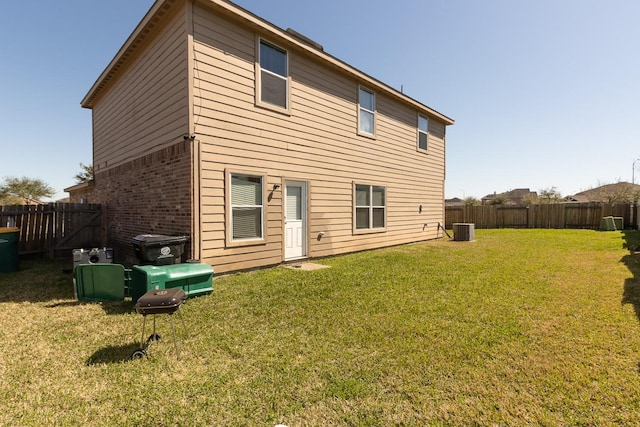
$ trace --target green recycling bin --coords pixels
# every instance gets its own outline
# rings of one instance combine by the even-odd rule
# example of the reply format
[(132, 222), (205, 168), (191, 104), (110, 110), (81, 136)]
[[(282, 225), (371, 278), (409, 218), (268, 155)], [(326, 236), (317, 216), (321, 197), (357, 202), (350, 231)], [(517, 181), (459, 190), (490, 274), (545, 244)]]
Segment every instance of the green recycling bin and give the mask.
[(160, 289), (181, 288), (189, 298), (192, 297), (211, 293), (213, 290), (213, 269), (210, 265), (203, 263), (194, 262), (188, 263), (157, 266), (149, 265), (133, 266), (131, 270), (131, 296), (134, 303), (147, 292), (156, 289)]
[(19, 270), (19, 250), (18, 246), (20, 229), (11, 227), (9, 228), (3, 227), (5, 228), (0, 228), (0, 273), (14, 272)]
[(614, 223), (616, 230), (623, 230), (624, 228), (624, 218), (622, 217), (613, 217)]
[(608, 217), (602, 217), (600, 225), (600, 230), (603, 231), (616, 231), (616, 225), (614, 219), (614, 217), (610, 216), (606, 216)]

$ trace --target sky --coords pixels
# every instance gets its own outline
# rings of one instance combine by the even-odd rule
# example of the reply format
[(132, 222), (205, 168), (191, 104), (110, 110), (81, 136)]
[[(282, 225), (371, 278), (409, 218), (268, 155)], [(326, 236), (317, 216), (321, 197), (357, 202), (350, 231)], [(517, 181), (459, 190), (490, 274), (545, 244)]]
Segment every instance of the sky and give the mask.
[[(323, 45), (325, 51), (456, 121), (447, 129), (445, 197), (478, 197), (524, 187), (536, 191), (554, 188), (564, 196), (609, 183), (640, 178), (640, 110), (640, 3), (636, 0), (481, 0), (321, 0), (238, 0), (234, 2), (283, 29), (292, 28)], [(67, 196), (63, 189), (75, 184), (73, 177), (81, 170), (80, 163), (92, 164), (91, 110), (82, 109), (79, 103), (151, 6), (154, 0), (26, 0), (4, 3), (0, 23), (0, 179), (9, 176), (40, 178), (56, 190), (53, 201)]]

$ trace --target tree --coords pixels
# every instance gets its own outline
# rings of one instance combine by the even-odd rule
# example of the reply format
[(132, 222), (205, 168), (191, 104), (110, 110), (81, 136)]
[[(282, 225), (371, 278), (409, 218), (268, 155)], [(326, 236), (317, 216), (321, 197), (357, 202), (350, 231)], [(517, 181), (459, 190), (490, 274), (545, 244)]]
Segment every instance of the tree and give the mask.
[(55, 194), (55, 190), (43, 181), (39, 179), (33, 179), (25, 177), (20, 178), (14, 177), (5, 177), (4, 182), (0, 187), (0, 204), (23, 204), (32, 201), (39, 201), (43, 198), (51, 197)]
[(506, 203), (507, 199), (503, 196), (496, 196), (491, 200), (489, 204), (492, 205), (503, 205)]
[(617, 183), (611, 184), (606, 184), (600, 187), (600, 196), (602, 200), (608, 203), (624, 203), (633, 202), (636, 195), (633, 193), (638, 192), (631, 183), (629, 183), (618, 181)]
[(82, 163), (80, 163), (80, 168), (81, 166), (82, 171), (78, 173), (74, 176), (74, 178), (78, 184), (90, 181), (94, 179), (94, 170), (92, 165), (85, 165)]
[(540, 202), (548, 204), (553, 203), (557, 203), (561, 198), (561, 194), (554, 185), (552, 187), (540, 190), (539, 193), (539, 198)]
[(477, 198), (470, 196), (464, 198), (464, 202), (465, 206), (476, 206), (481, 204), (480, 200), (477, 199)]

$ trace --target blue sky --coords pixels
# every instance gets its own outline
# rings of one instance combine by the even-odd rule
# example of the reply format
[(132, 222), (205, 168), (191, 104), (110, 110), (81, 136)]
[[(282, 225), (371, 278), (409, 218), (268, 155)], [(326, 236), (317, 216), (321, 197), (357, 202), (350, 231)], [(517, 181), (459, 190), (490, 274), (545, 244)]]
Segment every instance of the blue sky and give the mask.
[[(429, 0), (361, 1), (239, 0), (235, 3), (280, 27), (291, 27), (322, 44), (327, 52), (450, 117), (457, 121), (447, 132), (447, 168), (446, 197), (476, 197), (523, 187), (536, 191), (556, 187), (564, 196), (606, 183), (631, 180), (633, 163), (640, 155), (640, 2), (629, 0), (596, 1), (592, 0)], [(62, 189), (74, 184), (73, 176), (80, 171), (79, 163), (91, 163), (91, 112), (79, 106), (83, 97), (152, 4), (153, 0), (68, 0), (7, 2), (0, 17), (0, 53), (0, 176), (23, 176), (42, 179), (56, 189), (56, 198), (66, 197)], [(640, 182), (640, 161), (636, 173)]]

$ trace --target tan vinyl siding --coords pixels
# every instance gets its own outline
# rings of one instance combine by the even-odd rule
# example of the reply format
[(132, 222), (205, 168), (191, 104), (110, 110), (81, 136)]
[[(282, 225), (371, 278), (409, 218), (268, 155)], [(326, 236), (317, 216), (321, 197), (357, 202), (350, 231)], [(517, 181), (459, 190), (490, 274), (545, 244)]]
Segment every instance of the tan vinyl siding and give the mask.
[[(308, 255), (314, 257), (429, 239), (437, 237), (437, 222), (443, 223), (444, 137), (445, 125), (435, 117), (376, 91), (376, 140), (357, 135), (358, 81), (321, 64), (297, 49), (233, 23), (196, 4), (194, 19), (194, 93), (195, 131), (202, 144), (201, 174), (202, 256), (204, 261), (213, 264), (217, 272), (275, 264), (282, 261), (283, 217), (281, 206), (282, 189), (275, 191), (272, 200), (267, 202), (267, 240), (265, 244), (239, 247), (226, 247), (225, 236), (224, 174), (227, 169), (266, 171), (267, 189), (287, 178), (309, 182)], [(255, 106), (255, 48), (258, 35), (289, 50), (290, 96), (290, 116)], [(387, 224), (385, 232), (358, 235), (353, 232), (353, 182), (385, 186), (387, 193)], [(416, 151), (417, 113), (429, 116), (429, 148), (427, 154)], [(315, 238), (320, 231), (327, 233), (320, 241)]]
[[(318, 257), (436, 238), (439, 234), (436, 225), (444, 222), (445, 128), (454, 121), (330, 56), (314, 50), (279, 29), (223, 0), (158, 0), (83, 100), (82, 105), (93, 110), (95, 189), (109, 206), (110, 239), (132, 253), (129, 241), (136, 233), (190, 234), (192, 241), (189, 254), (213, 265), (217, 273), (281, 263), (285, 257), (283, 196), (287, 181), (304, 182), (308, 196), (307, 211), (306, 256)], [(265, 222), (263, 241), (229, 241), (229, 172), (261, 175), (265, 180), (263, 203)], [(286, 111), (261, 105), (257, 100), (257, 49), (260, 38), (287, 51), (289, 86), (289, 107)], [(384, 186), (386, 195), (386, 222), (384, 230), (354, 230), (354, 184)], [(375, 98), (375, 137), (358, 135), (358, 91), (361, 86), (373, 91)], [(418, 113), (429, 118), (428, 149), (419, 152), (416, 141)], [(148, 215), (141, 221), (140, 208)]]
[(93, 105), (94, 169), (99, 172), (174, 144), (182, 139), (182, 135), (188, 132), (188, 59), (185, 10), (183, 8), (171, 13), (168, 24), (160, 28), (152, 43), (143, 46), (131, 59), (101, 98)]

